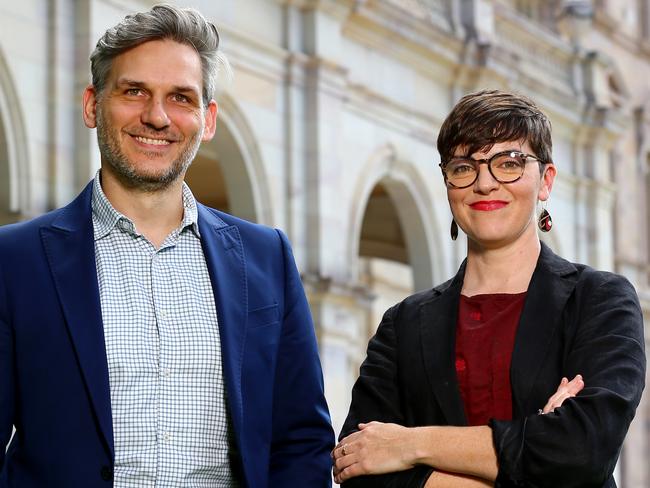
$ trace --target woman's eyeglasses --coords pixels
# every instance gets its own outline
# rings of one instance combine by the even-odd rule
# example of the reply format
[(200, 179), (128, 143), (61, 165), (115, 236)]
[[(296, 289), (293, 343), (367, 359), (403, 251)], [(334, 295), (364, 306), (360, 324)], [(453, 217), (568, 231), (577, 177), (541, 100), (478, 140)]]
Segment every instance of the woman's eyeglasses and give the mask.
[(501, 183), (511, 183), (520, 179), (524, 172), (526, 163), (530, 160), (539, 161), (535, 156), (515, 151), (505, 151), (496, 154), (487, 159), (475, 159), (467, 157), (456, 157), (446, 162), (440, 164), (446, 184), (449, 188), (466, 188), (474, 184), (478, 177), (479, 169), (479, 164), (487, 164), (489, 172), (495, 180)]

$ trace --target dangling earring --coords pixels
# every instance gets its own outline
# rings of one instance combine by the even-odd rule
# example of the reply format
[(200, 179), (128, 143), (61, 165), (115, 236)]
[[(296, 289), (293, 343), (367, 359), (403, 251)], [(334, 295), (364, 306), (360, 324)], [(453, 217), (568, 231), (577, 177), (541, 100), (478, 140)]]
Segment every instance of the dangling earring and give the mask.
[(454, 242), (457, 239), (458, 235), (458, 227), (454, 219), (452, 217), (452, 219), (450, 230), (451, 238)]
[(550, 214), (546, 208), (546, 202), (542, 202), (542, 210), (538, 218), (538, 228), (543, 232), (549, 232), (552, 228), (553, 224), (552, 219)]

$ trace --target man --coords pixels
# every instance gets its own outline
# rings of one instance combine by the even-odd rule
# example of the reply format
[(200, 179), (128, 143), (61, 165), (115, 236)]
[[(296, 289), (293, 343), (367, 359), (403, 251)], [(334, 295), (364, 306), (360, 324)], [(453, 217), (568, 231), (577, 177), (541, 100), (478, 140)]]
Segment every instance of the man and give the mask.
[(0, 487), (264, 487), (329, 487), (333, 440), (310, 313), (287, 239), (281, 232), (248, 223), (198, 204), (182, 180), (202, 141), (210, 140), (215, 132), (217, 106), (212, 97), (219, 58), (217, 29), (194, 10), (161, 5), (129, 17), (103, 35), (91, 57), (92, 83), (83, 93), (84, 124), (97, 130), (102, 166), (95, 178), (71, 204), (34, 220), (0, 229), (0, 445), (6, 446), (15, 425), (15, 433), (6, 453), (0, 453)]

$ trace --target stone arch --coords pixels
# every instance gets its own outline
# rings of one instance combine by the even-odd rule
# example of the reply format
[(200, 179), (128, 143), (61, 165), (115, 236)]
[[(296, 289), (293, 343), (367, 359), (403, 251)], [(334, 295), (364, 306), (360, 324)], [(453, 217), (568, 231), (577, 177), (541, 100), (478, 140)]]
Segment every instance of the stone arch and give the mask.
[(245, 116), (232, 98), (226, 94), (221, 94), (218, 99), (219, 113), (216, 132), (212, 141), (202, 146), (195, 162), (188, 171), (188, 181), (192, 187), (192, 179), (196, 179), (196, 171), (211, 171), (206, 166), (213, 164), (212, 170), (218, 172), (223, 181), (215, 185), (214, 191), (218, 191), (223, 186), (227, 192), (228, 211), (234, 215), (252, 221), (273, 226), (273, 211), (268, 180), (257, 140), (253, 131)]
[(0, 220), (9, 220), (11, 215), (15, 216), (22, 212), (27, 212), (27, 204), (29, 200), (28, 190), (29, 174), (28, 148), (25, 127), (19, 102), (20, 98), (15, 88), (10, 71), (0, 48)]
[(359, 254), (362, 226), (367, 204), (374, 188), (379, 184), (385, 188), (394, 204), (404, 235), (412, 269), (415, 290), (429, 288), (441, 280), (446, 269), (439, 229), (428, 189), (424, 183), (421, 175), (412, 165), (398, 158), (395, 148), (388, 144), (375, 151), (363, 168), (352, 193), (354, 196), (349, 216), (349, 236), (347, 262), (350, 263), (352, 280), (357, 282), (359, 274)]

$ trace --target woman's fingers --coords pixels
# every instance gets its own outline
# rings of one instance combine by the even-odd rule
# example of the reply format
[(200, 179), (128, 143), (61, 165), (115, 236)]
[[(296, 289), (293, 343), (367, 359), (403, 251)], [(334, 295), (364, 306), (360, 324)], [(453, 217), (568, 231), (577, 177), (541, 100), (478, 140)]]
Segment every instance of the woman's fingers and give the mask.
[(548, 400), (541, 413), (546, 414), (554, 411), (554, 409), (560, 407), (566, 399), (576, 396), (584, 387), (584, 382), (582, 376), (578, 374), (570, 382), (567, 377), (563, 377), (556, 391)]
[(356, 453), (352, 451), (352, 446), (347, 444), (342, 446), (341, 451), (337, 457), (335, 457), (333, 464), (333, 468), (334, 476), (340, 475), (341, 472), (353, 464), (357, 461), (357, 457)]
[(579, 374), (575, 376), (573, 380), (566, 385), (567, 389), (572, 395), (573, 396), (577, 395), (584, 387), (585, 386), (584, 381), (581, 375)]
[(379, 474), (404, 470), (413, 466), (412, 455), (412, 440), (414, 430), (395, 424), (378, 422), (372, 422), (359, 424), (360, 430), (346, 437), (339, 442), (332, 452), (334, 478), (339, 483), (349, 478), (365, 474)]

